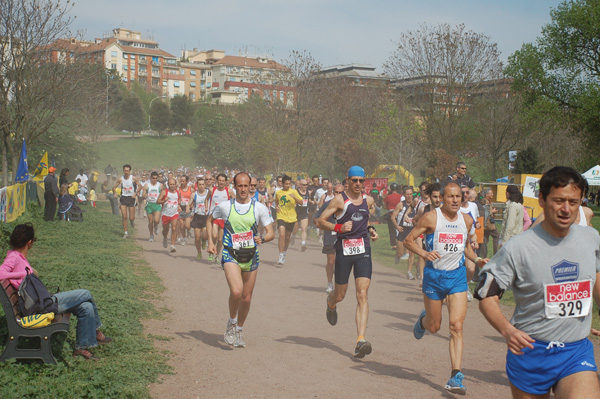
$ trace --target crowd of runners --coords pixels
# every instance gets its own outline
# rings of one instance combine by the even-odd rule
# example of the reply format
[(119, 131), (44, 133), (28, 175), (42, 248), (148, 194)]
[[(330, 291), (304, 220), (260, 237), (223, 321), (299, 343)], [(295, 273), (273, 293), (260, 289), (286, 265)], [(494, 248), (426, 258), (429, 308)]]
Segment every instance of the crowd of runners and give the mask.
[[(137, 171), (124, 164), (122, 176), (114, 181), (113, 192), (119, 195), (124, 239), (129, 237), (128, 228), (134, 226), (136, 213), (146, 218), (151, 242), (162, 231), (163, 247), (172, 253), (193, 238), (198, 258), (221, 264), (229, 287), (229, 316), (224, 337), (225, 342), (236, 347), (245, 347), (243, 326), (248, 315), (260, 260), (258, 246), (277, 238), (278, 253), (277, 266), (285, 265), (288, 248), (300, 234), (300, 251), (306, 251), (309, 231), (314, 228), (325, 256), (326, 298), (326, 319), (334, 327), (337, 323), (337, 306), (345, 299), (351, 273), (353, 273), (357, 299), (356, 316), (357, 339), (353, 357), (362, 358), (372, 353), (372, 343), (365, 339), (369, 309), (368, 296), (372, 272), (371, 242), (378, 239), (377, 224), (387, 219), (391, 247), (396, 253), (396, 264), (402, 259), (408, 259), (407, 279), (417, 280), (424, 297), (424, 310), (414, 318), (413, 337), (420, 341), (426, 332), (435, 333), (441, 329), (443, 305), (448, 309), (450, 377), (444, 388), (451, 392), (466, 395), (462, 371), (463, 333), (468, 304), (473, 298), (468, 282), (477, 283), (474, 293), (487, 320), (507, 341), (507, 373), (514, 398), (548, 398), (552, 389), (557, 397), (600, 398), (600, 392), (592, 344), (586, 336), (600, 333), (591, 329), (592, 301), (600, 302), (600, 286), (596, 278), (600, 268), (600, 235), (590, 226), (591, 209), (582, 207), (582, 200), (588, 188), (586, 180), (572, 168), (556, 167), (546, 172), (540, 180), (539, 202), (544, 215), (528, 230), (503, 243), (491, 260), (487, 256), (487, 245), (477, 233), (494, 213), (486, 212), (485, 219), (475, 201), (474, 183), (466, 174), (466, 165), (460, 162), (455, 173), (439, 184), (424, 182), (415, 188), (391, 184), (382, 192), (365, 188), (366, 173), (362, 167), (352, 166), (342, 181), (316, 177), (294, 179), (284, 174), (270, 180), (242, 171), (177, 168), (174, 172), (161, 168), (151, 171)], [(499, 300), (507, 289), (512, 291), (516, 305), (513, 317), (509, 322), (500, 311)]]

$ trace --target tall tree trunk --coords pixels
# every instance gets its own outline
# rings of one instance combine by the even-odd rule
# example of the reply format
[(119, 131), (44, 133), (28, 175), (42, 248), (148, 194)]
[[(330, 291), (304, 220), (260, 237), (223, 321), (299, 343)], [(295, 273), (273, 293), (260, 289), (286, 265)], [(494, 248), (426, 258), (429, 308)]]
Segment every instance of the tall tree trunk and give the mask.
[(8, 153), (7, 149), (8, 145), (7, 143), (6, 136), (4, 136), (2, 142), (2, 179), (3, 185), (4, 187), (8, 186)]

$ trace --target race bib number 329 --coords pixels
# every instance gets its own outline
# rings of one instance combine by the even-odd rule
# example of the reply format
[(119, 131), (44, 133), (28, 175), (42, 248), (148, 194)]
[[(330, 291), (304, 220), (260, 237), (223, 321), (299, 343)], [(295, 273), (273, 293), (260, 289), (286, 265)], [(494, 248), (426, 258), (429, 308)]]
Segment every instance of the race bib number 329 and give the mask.
[(544, 286), (545, 314), (548, 319), (560, 318), (583, 317), (588, 315), (590, 311), (592, 303), (592, 285), (591, 280), (585, 280), (583, 281), (578, 281), (553, 284), (548, 284)]

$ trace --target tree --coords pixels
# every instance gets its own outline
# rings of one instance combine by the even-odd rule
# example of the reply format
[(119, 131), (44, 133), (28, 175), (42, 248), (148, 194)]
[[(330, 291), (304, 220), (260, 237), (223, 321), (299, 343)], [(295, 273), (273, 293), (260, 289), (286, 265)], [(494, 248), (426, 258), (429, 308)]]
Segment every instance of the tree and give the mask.
[(525, 150), (518, 152), (513, 173), (518, 174), (540, 174), (542, 171), (542, 167), (541, 167), (536, 149), (532, 147), (527, 147)]
[(514, 88), (526, 96), (528, 105), (534, 105), (536, 101), (545, 100), (551, 102), (559, 112), (566, 113), (575, 129), (584, 132), (591, 153), (596, 153), (600, 148), (600, 25), (600, 2), (592, 0), (572, 0), (563, 2), (550, 12), (552, 21), (543, 27), (541, 34), (534, 43), (526, 43), (510, 57), (505, 73), (514, 79)]
[(118, 129), (133, 132), (141, 131), (145, 126), (145, 114), (139, 97), (134, 92), (129, 92), (124, 95), (120, 105), (120, 116), (118, 125)]
[(150, 112), (150, 125), (151, 129), (158, 131), (160, 133), (165, 132), (171, 125), (172, 115), (171, 110), (168, 105), (164, 102), (160, 101), (155, 101), (152, 105)]
[(497, 45), (491, 42), (488, 36), (468, 30), (462, 24), (455, 27), (446, 24), (442, 24), (432, 27), (422, 24), (419, 30), (409, 31), (401, 35), (396, 48), (384, 66), (384, 70), (388, 76), (397, 79), (397, 88), (414, 107), (423, 123), (425, 131), (427, 148), (431, 151), (440, 148), (450, 151), (458, 149), (461, 117), (468, 108), (471, 95), (479, 90), (483, 82), (501, 77), (502, 69)]
[[(69, 29), (72, 18), (68, 14), (72, 6), (69, 1), (63, 4), (52, 0), (3, 0), (0, 4), (0, 136), (2, 143), (2, 154), (3, 184), (8, 185), (9, 158), (13, 168), (16, 172), (21, 144), (23, 138), (29, 147), (54, 128), (68, 121), (68, 117), (79, 111), (85, 91), (90, 88), (89, 80), (94, 66), (90, 63), (77, 61), (76, 56), (72, 57), (67, 47), (69, 41), (60, 39), (71, 36)], [(62, 129), (53, 129), (58, 133)]]
[(184, 129), (189, 129), (193, 121), (194, 111), (192, 103), (187, 96), (175, 96), (170, 102), (170, 107), (172, 116), (170, 126), (174, 131), (181, 131)]

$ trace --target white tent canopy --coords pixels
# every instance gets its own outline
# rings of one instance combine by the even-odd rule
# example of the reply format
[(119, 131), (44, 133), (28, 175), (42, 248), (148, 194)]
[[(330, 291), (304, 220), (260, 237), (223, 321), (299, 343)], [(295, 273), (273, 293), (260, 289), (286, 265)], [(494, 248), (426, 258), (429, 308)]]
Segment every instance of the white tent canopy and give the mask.
[(596, 165), (584, 173), (583, 172), (583, 177), (587, 180), (589, 185), (592, 186), (600, 186), (600, 165)]

